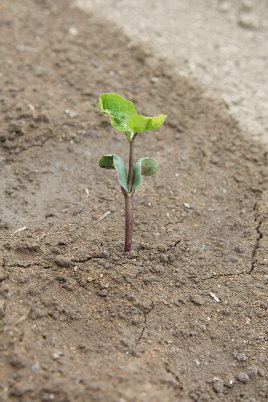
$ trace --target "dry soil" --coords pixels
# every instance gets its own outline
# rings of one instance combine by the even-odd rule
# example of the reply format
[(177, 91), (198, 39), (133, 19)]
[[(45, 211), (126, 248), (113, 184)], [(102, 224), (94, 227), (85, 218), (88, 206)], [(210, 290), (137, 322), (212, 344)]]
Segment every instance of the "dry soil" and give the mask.
[[(1, 194), (0, 343), (0, 401), (106, 401), (117, 402), (229, 401), (266, 402), (268, 397), (267, 346), (268, 223), (267, 148), (248, 138), (222, 102), (211, 100), (197, 84), (177, 74), (168, 63), (155, 58), (151, 52), (130, 42), (120, 30), (93, 15), (80, 11), (67, 1), (37, 0), (2, 0), (0, 17), (1, 75), (1, 110), (0, 133)], [(97, 99), (102, 91), (119, 93), (134, 101), (139, 112), (149, 115), (168, 113), (168, 119), (160, 130), (142, 135), (136, 139), (136, 157), (156, 157), (162, 165), (158, 175), (145, 179), (135, 195), (136, 209), (133, 252), (123, 253), (124, 222), (123, 199), (113, 171), (103, 171), (97, 164), (99, 156), (105, 153), (116, 153), (126, 158), (127, 143), (123, 134), (115, 132), (98, 110)]]

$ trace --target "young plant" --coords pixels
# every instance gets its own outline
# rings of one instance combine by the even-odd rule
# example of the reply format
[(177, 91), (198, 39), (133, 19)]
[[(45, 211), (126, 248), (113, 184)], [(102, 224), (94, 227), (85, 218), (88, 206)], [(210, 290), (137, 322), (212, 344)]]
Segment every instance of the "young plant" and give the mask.
[(133, 197), (136, 189), (141, 183), (142, 176), (152, 176), (157, 172), (159, 165), (157, 161), (153, 158), (148, 157), (139, 159), (134, 162), (134, 143), (137, 135), (145, 131), (157, 129), (162, 126), (167, 116), (161, 114), (154, 117), (148, 117), (137, 114), (133, 103), (116, 93), (105, 93), (99, 96), (99, 106), (101, 112), (110, 116), (112, 126), (119, 132), (124, 132), (129, 143), (129, 155), (128, 172), (123, 159), (117, 155), (113, 154), (103, 155), (99, 160), (99, 166), (106, 169), (116, 169), (117, 176), (125, 201), (125, 244), (124, 251), (127, 252), (131, 251), (132, 242), (133, 220)]

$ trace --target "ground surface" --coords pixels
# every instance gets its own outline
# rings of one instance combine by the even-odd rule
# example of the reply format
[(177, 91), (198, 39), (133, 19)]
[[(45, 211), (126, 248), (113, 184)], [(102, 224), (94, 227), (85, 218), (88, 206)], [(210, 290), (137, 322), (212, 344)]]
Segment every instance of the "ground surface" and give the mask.
[(134, 1), (124, 0), (75, 0), (78, 5), (116, 23), (134, 40), (138, 39), (144, 41), (148, 47), (161, 56), (169, 59), (174, 66), (174, 70), (180, 75), (195, 79), (203, 88), (206, 93), (216, 98), (222, 97), (229, 108), (231, 114), (239, 121), (241, 126), (249, 130), (248, 135), (268, 144), (268, 74), (268, 4), (266, 0), (165, 0), (138, 0)]
[[(66, 1), (5, 1), (1, 2), (1, 125), (0, 130), (1, 196), (0, 341), (0, 392), (2, 401), (264, 401), (268, 399), (267, 346), (267, 286), (268, 264), (266, 251), (268, 239), (267, 149), (247, 136), (220, 101), (210, 100), (196, 84), (176, 74), (168, 64), (153, 57), (151, 53), (130, 43), (125, 36), (107, 23), (74, 8)], [(113, 152), (125, 156), (126, 139), (113, 130), (97, 109), (97, 96), (103, 91), (114, 91), (131, 98), (143, 114), (167, 113), (169, 117), (164, 127), (157, 132), (144, 135), (137, 139), (136, 157), (151, 156), (159, 160), (161, 168), (157, 177), (146, 178), (136, 194), (136, 217), (133, 253), (123, 254), (123, 200), (114, 174), (97, 168), (97, 161), (100, 154)]]

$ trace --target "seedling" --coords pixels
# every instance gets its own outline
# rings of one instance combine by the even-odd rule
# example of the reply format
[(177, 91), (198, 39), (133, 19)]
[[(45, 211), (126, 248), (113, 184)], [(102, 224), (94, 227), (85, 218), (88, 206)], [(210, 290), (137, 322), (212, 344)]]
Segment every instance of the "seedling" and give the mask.
[(117, 155), (113, 154), (103, 155), (99, 160), (99, 166), (106, 169), (116, 169), (117, 176), (125, 201), (125, 244), (124, 251), (127, 252), (131, 251), (133, 226), (133, 197), (137, 187), (141, 184), (142, 176), (151, 176), (155, 174), (159, 167), (158, 162), (153, 158), (148, 157), (139, 159), (134, 162), (134, 143), (137, 135), (145, 131), (157, 129), (162, 126), (167, 116), (161, 114), (154, 117), (148, 117), (137, 114), (133, 103), (116, 93), (105, 93), (99, 96), (99, 105), (101, 112), (110, 116), (112, 126), (119, 132), (124, 132), (129, 144), (129, 166), (127, 170), (123, 159)]

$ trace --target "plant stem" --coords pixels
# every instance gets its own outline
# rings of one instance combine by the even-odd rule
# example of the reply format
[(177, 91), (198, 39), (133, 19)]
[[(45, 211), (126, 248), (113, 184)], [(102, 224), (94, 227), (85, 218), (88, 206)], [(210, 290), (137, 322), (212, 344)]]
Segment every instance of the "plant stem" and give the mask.
[(124, 190), (123, 192), (125, 200), (125, 246), (124, 251), (127, 252), (131, 251), (132, 242), (133, 222), (133, 198), (134, 192), (131, 192), (132, 185), (133, 179), (134, 155), (134, 138), (128, 143), (130, 144), (129, 153), (129, 158), (128, 181), (128, 193)]
[(133, 140), (129, 142), (130, 146), (129, 151), (129, 162), (128, 179), (128, 186), (129, 194), (131, 191), (132, 184), (133, 178), (133, 173), (134, 155), (134, 140)]
[(132, 241), (133, 221), (133, 192), (130, 196), (128, 193), (124, 192), (125, 204), (125, 244), (124, 251), (127, 252), (131, 251)]

